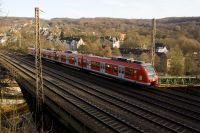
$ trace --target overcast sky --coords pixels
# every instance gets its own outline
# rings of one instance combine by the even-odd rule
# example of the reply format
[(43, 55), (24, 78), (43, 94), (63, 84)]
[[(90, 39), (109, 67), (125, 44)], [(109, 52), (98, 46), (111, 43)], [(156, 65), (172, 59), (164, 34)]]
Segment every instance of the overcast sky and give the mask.
[(200, 0), (1, 0), (1, 7), (2, 11), (1, 16), (5, 16), (5, 15), (9, 16), (28, 17), (34, 17), (34, 7), (39, 6), (45, 13), (41, 13), (41, 17), (47, 19), (58, 17), (78, 18), (85, 17), (106, 17), (129, 18), (157, 18), (172, 17), (195, 16), (200, 16)]

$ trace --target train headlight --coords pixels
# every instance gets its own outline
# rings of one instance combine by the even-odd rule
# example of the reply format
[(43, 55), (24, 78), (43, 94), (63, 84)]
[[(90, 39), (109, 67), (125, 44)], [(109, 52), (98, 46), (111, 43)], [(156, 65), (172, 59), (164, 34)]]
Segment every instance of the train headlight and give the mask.
[(141, 74), (139, 77), (139, 80), (142, 80), (143, 78), (143, 76)]

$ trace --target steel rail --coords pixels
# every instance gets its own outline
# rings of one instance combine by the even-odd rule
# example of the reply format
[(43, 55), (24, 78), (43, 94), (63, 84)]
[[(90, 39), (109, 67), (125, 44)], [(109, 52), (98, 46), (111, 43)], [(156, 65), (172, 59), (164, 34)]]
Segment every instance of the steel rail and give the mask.
[[(62, 77), (63, 77), (61, 74), (59, 75)], [(173, 126), (171, 127), (176, 127), (172, 124)], [(57, 71), (56, 74), (58, 74)], [(170, 125), (167, 126), (170, 127)], [(181, 129), (179, 128), (178, 128), (176, 129)], [(59, 78), (58, 76), (57, 78)], [(62, 80), (61, 78), (60, 80)], [(97, 95), (96, 97), (98, 97)], [(109, 102), (108, 100), (107, 102)], [(151, 116), (150, 118), (152, 118)], [(165, 123), (164, 125), (166, 125)], [(55, 75), (55, 72), (54, 73)], [(48, 72), (48, 74), (49, 74), (49, 73)], [(51, 73), (51, 75), (52, 75), (52, 74)], [(66, 78), (66, 77), (65, 76), (65, 78)], [(80, 83), (79, 82), (79, 84), (80, 84)], [(155, 117), (155, 119), (156, 119), (156, 118)]]

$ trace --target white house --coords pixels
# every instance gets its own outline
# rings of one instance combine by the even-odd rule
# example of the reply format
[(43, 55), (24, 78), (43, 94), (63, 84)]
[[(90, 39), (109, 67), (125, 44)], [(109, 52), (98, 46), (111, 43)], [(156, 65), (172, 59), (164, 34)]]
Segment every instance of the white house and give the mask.
[(166, 45), (165, 45), (162, 43), (156, 43), (155, 45), (155, 49), (157, 53), (167, 53), (168, 51)]
[(115, 38), (117, 37), (113, 37), (112, 40), (113, 40), (113, 44), (112, 47), (115, 48), (120, 48), (120, 41)]
[(85, 43), (82, 38), (78, 37), (64, 37), (60, 40), (65, 43), (66, 43), (66, 47), (70, 50), (77, 50), (81, 45), (85, 45)]
[(8, 39), (8, 37), (6, 36), (0, 36), (0, 44), (3, 44), (1, 45), (5, 44)]
[(102, 47), (107, 47), (116, 48), (120, 48), (120, 40), (115, 37), (110, 36), (106, 36), (104, 37), (100, 37), (100, 40)]

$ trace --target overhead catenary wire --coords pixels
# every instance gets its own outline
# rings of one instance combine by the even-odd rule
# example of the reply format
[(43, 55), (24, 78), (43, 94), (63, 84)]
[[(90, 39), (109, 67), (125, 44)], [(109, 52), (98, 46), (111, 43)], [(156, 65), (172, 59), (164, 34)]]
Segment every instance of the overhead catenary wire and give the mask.
[(155, 49), (156, 35), (156, 20), (154, 17), (152, 20), (152, 49), (151, 54), (152, 52), (152, 57), (151, 62), (154, 67), (155, 65)]

